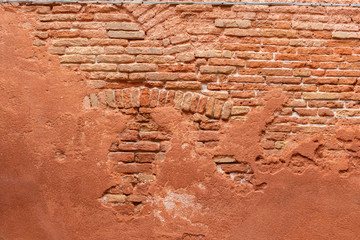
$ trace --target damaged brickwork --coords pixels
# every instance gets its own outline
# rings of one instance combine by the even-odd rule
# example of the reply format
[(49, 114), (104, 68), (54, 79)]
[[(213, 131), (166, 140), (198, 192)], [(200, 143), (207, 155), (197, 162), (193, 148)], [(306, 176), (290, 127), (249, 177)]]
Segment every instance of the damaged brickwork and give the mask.
[[(298, 178), (311, 171), (324, 176), (330, 175), (338, 179), (346, 179), (360, 172), (360, 104), (360, 31), (360, 8), (326, 6), (272, 6), (164, 4), (49, 4), (16, 4), (5, 6), (32, 19), (22, 25), (30, 32), (33, 48), (56, 59), (62, 68), (82, 76), (85, 93), (79, 103), (85, 113), (113, 114), (127, 120), (123, 127), (113, 131), (115, 135), (101, 159), (97, 159), (97, 164), (104, 167), (112, 180), (94, 199), (105, 210), (109, 208), (119, 222), (136, 221), (150, 217), (160, 222), (150, 239), (236, 239), (238, 231), (236, 227), (223, 238), (211, 229), (212, 225), (204, 220), (210, 210), (205, 206), (222, 197), (246, 201), (252, 196), (272, 192), (272, 181), (285, 172)], [(232, 193), (232, 197), (220, 192), (205, 193), (211, 186)], [(59, 162), (66, 162), (66, 151), (58, 150), (56, 155)], [(176, 228), (171, 223), (180, 220), (179, 231), (172, 233), (162, 230)], [(222, 223), (214, 214), (210, 216), (214, 222)], [(231, 214), (231, 208), (221, 213)]]

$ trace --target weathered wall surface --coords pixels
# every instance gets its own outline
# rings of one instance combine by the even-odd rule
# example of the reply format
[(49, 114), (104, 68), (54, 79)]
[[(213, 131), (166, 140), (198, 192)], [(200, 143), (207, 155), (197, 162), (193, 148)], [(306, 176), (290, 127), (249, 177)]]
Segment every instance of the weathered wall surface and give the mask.
[(360, 233), (359, 223), (360, 207), (359, 151), (360, 147), (359, 62), (360, 56), (359, 7), (255, 6), (92, 4), (3, 5), (0, 9), (0, 99), (1, 103), (0, 154), (1, 160), (0, 183), (0, 239), (357, 239)]

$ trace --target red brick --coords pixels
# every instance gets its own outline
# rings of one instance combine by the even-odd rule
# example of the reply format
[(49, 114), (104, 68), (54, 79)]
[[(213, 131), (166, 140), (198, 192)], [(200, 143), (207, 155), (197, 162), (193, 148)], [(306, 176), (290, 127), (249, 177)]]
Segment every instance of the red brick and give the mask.
[(131, 63), (135, 61), (135, 57), (128, 55), (101, 55), (97, 56), (97, 61), (100, 63)]
[(171, 138), (171, 136), (170, 135), (166, 133), (156, 132), (141, 132), (140, 134), (140, 138), (141, 140), (152, 141), (161, 141), (170, 140)]
[(129, 31), (115, 31), (111, 30), (109, 31), (108, 32), (108, 36), (111, 38), (128, 39), (143, 39), (145, 38), (145, 34), (144, 31), (135, 31), (137, 32)]
[(134, 158), (134, 153), (124, 152), (111, 152), (113, 153), (109, 153), (108, 157), (110, 161), (119, 162), (134, 162), (135, 156)]
[(153, 72), (157, 70), (157, 65), (153, 64), (139, 63), (136, 63), (132, 64), (120, 64), (118, 68), (119, 71), (122, 72)]
[(198, 4), (190, 5), (181, 4), (176, 6), (176, 11), (191, 12), (199, 12), (208, 11), (212, 11), (213, 7), (210, 5), (202, 5)]
[(179, 79), (179, 74), (177, 73), (170, 73), (156, 72), (152, 73), (152, 72), (150, 73), (146, 73), (146, 80), (153, 81), (175, 81)]
[(204, 96), (201, 96), (198, 106), (197, 112), (201, 114), (203, 114), (205, 111), (206, 106), (209, 98)]
[(219, 141), (219, 135), (217, 131), (200, 131), (198, 135), (197, 141), (203, 142), (212, 141)]
[(232, 66), (200, 66), (200, 72), (203, 74), (230, 74), (234, 72), (235, 72), (236, 68)]
[(139, 163), (152, 163), (156, 158), (156, 154), (154, 153), (136, 153), (135, 156), (135, 161)]
[(205, 115), (208, 117), (212, 118), (214, 113), (214, 111), (213, 111), (216, 99), (212, 97), (208, 100), (205, 110)]
[(140, 106), (143, 107), (148, 107), (150, 104), (150, 90), (147, 88), (145, 88), (141, 90), (140, 101)]
[(200, 125), (200, 129), (205, 130), (219, 130), (220, 128), (220, 123), (217, 121), (213, 122), (207, 121), (209, 122), (201, 122)]
[(236, 66), (241, 67), (245, 66), (245, 62), (244, 60), (236, 59), (226, 59), (216, 58), (212, 58), (208, 60), (209, 65), (227, 66)]
[(151, 90), (150, 101), (150, 107), (152, 107), (152, 108), (157, 106), (158, 102), (159, 94), (159, 89), (153, 89)]
[(190, 92), (186, 92), (188, 93), (185, 93), (182, 105), (182, 110), (186, 112), (190, 111), (190, 110), (192, 95)]
[(165, 106), (166, 102), (166, 98), (167, 98), (168, 91), (164, 90), (161, 90), (159, 94), (159, 102), (158, 106)]
[(124, 89), (123, 92), (123, 104), (124, 108), (130, 108), (132, 107), (131, 98), (131, 89)]
[(224, 103), (224, 101), (222, 100), (218, 100), (217, 98), (214, 108), (214, 117), (215, 119), (219, 119), (221, 116), (222, 110)]
[(316, 116), (317, 114), (317, 109), (308, 109), (300, 108), (296, 108), (293, 110), (301, 116)]
[(265, 81), (265, 79), (261, 76), (229, 76), (228, 78), (227, 76), (227, 81), (230, 82), (248, 83), (264, 83)]
[(329, 109), (318, 109), (318, 115), (321, 116), (330, 116), (330, 117), (334, 116), (334, 112)]
[(201, 90), (201, 83), (197, 82), (166, 82), (165, 88), (168, 89), (174, 89), (191, 90)]
[(255, 93), (252, 91), (231, 91), (230, 94), (231, 97), (234, 98), (251, 98), (255, 97)]
[(168, 92), (168, 93), (166, 101), (166, 105), (174, 106), (175, 95), (175, 91), (171, 90), (169, 91)]
[(200, 97), (201, 96), (197, 94), (193, 94), (190, 107), (190, 112), (195, 113), (196, 113), (197, 108), (199, 101)]
[(141, 141), (137, 142), (134, 142), (120, 143), (117, 148), (118, 151), (143, 151), (152, 152), (156, 152), (160, 150), (160, 144), (158, 143), (146, 141)]

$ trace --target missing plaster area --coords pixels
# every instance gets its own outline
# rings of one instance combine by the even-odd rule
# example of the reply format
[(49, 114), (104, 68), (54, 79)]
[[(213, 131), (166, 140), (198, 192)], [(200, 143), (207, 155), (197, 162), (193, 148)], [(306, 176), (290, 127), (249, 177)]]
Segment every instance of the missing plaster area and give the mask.
[(251, 166), (249, 162), (243, 162), (245, 161), (240, 162), (232, 155), (214, 155), (213, 160), (216, 165), (217, 171), (221, 174), (232, 180), (235, 184), (237, 189), (242, 195), (246, 195), (253, 191), (260, 191), (264, 189), (268, 184), (264, 182), (260, 183), (257, 183), (255, 178), (254, 171)]
[(99, 199), (105, 207), (110, 207), (118, 214), (122, 216), (138, 216), (150, 214), (153, 210), (151, 206), (152, 202), (152, 191), (151, 187), (156, 179), (156, 173), (155, 162), (160, 162), (164, 160), (166, 152), (170, 146), (171, 135), (154, 122), (151, 118), (150, 113), (143, 109), (140, 111), (136, 108), (131, 114), (133, 119), (127, 125), (126, 129), (114, 140), (109, 149), (107, 164), (110, 173), (117, 183), (105, 190), (103, 194)]

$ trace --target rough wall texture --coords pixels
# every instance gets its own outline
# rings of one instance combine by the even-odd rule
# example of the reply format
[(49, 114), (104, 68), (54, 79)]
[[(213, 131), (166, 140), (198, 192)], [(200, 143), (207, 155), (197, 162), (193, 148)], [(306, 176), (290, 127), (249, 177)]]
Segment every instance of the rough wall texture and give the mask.
[(0, 47), (1, 131), (0, 154), (2, 160), (0, 188), (4, 194), (0, 204), (0, 239), (357, 239), (359, 235), (360, 195), (360, 130), (357, 125), (360, 121), (360, 60), (360, 8), (348, 7), (258, 6), (91, 4), (3, 5), (0, 9)]

